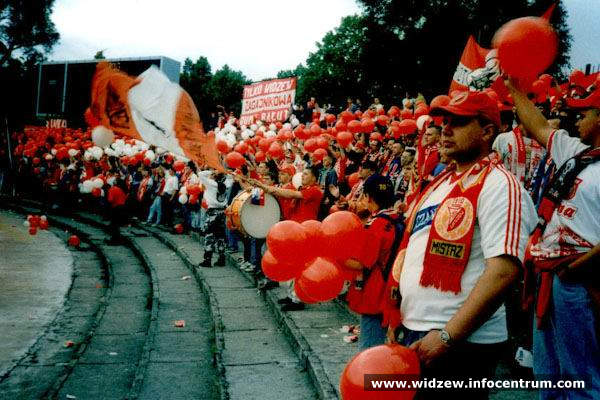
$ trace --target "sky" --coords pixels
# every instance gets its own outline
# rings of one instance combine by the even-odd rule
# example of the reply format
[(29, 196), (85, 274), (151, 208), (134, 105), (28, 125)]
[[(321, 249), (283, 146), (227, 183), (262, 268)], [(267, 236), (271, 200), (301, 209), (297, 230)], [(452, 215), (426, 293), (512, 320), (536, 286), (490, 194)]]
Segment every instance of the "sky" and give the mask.
[[(242, 71), (246, 76), (255, 81), (274, 76), (281, 70), (294, 68), (305, 61), (309, 53), (316, 50), (316, 44), (326, 33), (339, 25), (342, 17), (360, 12), (355, 0), (163, 0), (56, 0), (52, 17), (61, 38), (49, 58), (56, 61), (90, 59), (101, 49), (108, 58), (164, 55), (182, 63), (186, 57), (196, 60), (200, 56), (207, 56), (214, 72), (225, 64), (236, 70)], [(600, 0), (563, 0), (569, 14), (568, 22), (573, 36), (571, 63), (574, 68), (583, 68), (586, 63), (600, 64), (600, 30), (596, 27), (600, 18)]]

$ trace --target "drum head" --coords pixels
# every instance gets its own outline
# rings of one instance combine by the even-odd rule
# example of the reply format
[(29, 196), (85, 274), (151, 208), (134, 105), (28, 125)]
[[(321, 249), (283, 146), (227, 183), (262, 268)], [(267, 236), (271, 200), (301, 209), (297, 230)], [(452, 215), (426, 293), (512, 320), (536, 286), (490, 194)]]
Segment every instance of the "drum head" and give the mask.
[(271, 227), (281, 220), (281, 213), (279, 204), (274, 196), (264, 193), (265, 203), (263, 206), (251, 204), (251, 198), (247, 199), (242, 207), (241, 214), (241, 224), (246, 233), (251, 236), (257, 238), (265, 238)]

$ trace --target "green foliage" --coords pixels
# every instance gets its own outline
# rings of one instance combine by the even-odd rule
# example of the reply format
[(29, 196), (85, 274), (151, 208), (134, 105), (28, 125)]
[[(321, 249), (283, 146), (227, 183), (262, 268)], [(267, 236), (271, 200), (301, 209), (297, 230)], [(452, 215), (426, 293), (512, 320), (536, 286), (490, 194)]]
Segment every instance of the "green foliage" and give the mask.
[(101, 60), (102, 60), (106, 58), (103, 53), (104, 50), (101, 50), (95, 53), (97, 54), (94, 55), (94, 59)]
[(0, 0), (0, 67), (5, 67), (10, 58), (17, 54), (22, 61), (51, 50), (52, 46), (58, 41), (59, 35), (50, 17), (54, 0)]
[(227, 111), (234, 111), (238, 116), (241, 109), (241, 102), (243, 90), (243, 86), (252, 83), (239, 71), (232, 70), (228, 65), (224, 65), (223, 67), (212, 74), (211, 69), (211, 65), (206, 57), (200, 57), (194, 62), (188, 58), (184, 61), (183, 69), (180, 78), (180, 85), (189, 93), (197, 107), (203, 119), (207, 118), (208, 114), (216, 110), (216, 105), (223, 105)]

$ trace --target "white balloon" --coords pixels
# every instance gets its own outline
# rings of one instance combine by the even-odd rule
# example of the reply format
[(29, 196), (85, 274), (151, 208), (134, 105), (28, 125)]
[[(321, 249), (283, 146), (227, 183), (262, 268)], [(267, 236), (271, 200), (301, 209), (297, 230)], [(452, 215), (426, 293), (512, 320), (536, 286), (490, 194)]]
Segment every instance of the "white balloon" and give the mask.
[(45, 160), (49, 161), (53, 159), (54, 157), (50, 154), (46, 154), (44, 158), (45, 158)]
[(224, 140), (226, 141), (230, 148), (233, 148), (237, 142), (237, 141), (234, 135), (232, 134), (228, 134), (225, 138)]
[(262, 125), (258, 128), (258, 132), (259, 131), (265, 132), (266, 130), (265, 126), (262, 126)]
[(273, 131), (277, 131), (275, 130), (277, 129), (275, 124), (271, 123), (269, 126), (269, 130)]
[(98, 146), (102, 148), (109, 146), (114, 141), (115, 137), (113, 131), (103, 126), (96, 126), (92, 131), (92, 141)]
[(48, 218), (44, 215), (43, 214), (40, 218), (41, 220), (46, 221), (47, 219)]
[[(96, 160), (100, 160), (102, 157), (104, 153), (104, 151), (99, 147), (92, 147), (91, 150), (92, 155)], [(107, 150), (109, 150), (108, 147)]]
[(53, 148), (51, 149), (51, 153), (54, 157), (57, 153), (57, 150)]
[(188, 196), (185, 194), (181, 194), (178, 199), (181, 204), (183, 204), (187, 203), (188, 199)]
[(152, 163), (155, 160), (156, 156), (155, 152), (151, 150), (146, 150), (145, 155), (144, 155), (146, 159), (149, 159)]
[(243, 140), (247, 140), (251, 137), (249, 132), (251, 132), (252, 131), (245, 130), (243, 132), (242, 130), (241, 136)]
[(23, 225), (26, 227), (29, 227), (30, 225), (29, 221), (24, 221)]
[(162, 154), (166, 152), (166, 150), (160, 147), (156, 147), (155, 152), (157, 154)]
[(283, 128), (287, 129), (291, 129), (292, 127), (291, 123), (287, 122), (288, 123), (283, 124)]
[(107, 179), (107, 183), (111, 186), (113, 186), (116, 180), (117, 179), (114, 176)]
[(92, 160), (93, 156), (90, 150), (89, 149), (85, 151), (83, 156), (84, 160), (89, 162), (90, 161)]
[(275, 132), (271, 130), (264, 132), (265, 137), (268, 138), (274, 137), (276, 136), (276, 132)]
[(297, 127), (300, 123), (298, 119), (293, 119), (291, 120), (291, 124), (293, 127)]
[(103, 184), (104, 186), (104, 181), (100, 178), (95, 178), (92, 180), (93, 188), (102, 188)]
[(302, 186), (302, 174), (301, 172), (297, 172), (292, 178), (292, 183), (295, 188), (298, 189)]
[(179, 190), (180, 195), (187, 195), (187, 190), (186, 186), (182, 186)]
[(86, 180), (82, 182), (81, 192), (84, 193), (91, 193), (92, 189), (94, 188), (94, 184), (92, 180)]
[(258, 125), (256, 124), (252, 124), (250, 127), (250, 128), (252, 131), (256, 131), (258, 129)]
[(79, 152), (79, 150), (75, 149), (70, 149), (69, 148), (68, 153), (70, 157), (75, 157)]
[(240, 128), (242, 131), (247, 129), (247, 125), (243, 124), (240, 126)]

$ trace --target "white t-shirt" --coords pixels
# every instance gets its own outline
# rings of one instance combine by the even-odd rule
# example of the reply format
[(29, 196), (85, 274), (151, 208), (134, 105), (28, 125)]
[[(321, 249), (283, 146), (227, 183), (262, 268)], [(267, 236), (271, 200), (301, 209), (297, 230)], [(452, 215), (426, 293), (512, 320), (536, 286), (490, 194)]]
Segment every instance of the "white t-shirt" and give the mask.
[(534, 140), (527, 137), (523, 137), (523, 141), (525, 146), (526, 158), (522, 171), (518, 164), (518, 146), (514, 131), (509, 131), (498, 135), (493, 144), (493, 148), (500, 156), (506, 168), (517, 177), (518, 180), (523, 183), (526, 189), (529, 190), (533, 179), (541, 161), (545, 157), (546, 150)]
[(164, 192), (165, 194), (172, 195), (178, 190), (179, 182), (177, 176), (173, 175), (172, 176), (168, 176), (164, 179), (166, 179), (165, 183)]
[[(456, 183), (451, 183), (449, 179), (438, 187), (421, 206), (417, 214), (407, 249), (399, 284), (402, 299), (401, 310), (404, 326), (414, 331), (427, 331), (433, 329), (442, 329), (463, 304), (486, 268), (485, 260), (502, 255), (512, 255), (523, 261), (528, 238), (535, 226), (537, 218), (535, 208), (530, 197), (513, 175), (501, 165), (489, 172), (478, 199), (476, 221), (469, 260), (461, 279), (461, 291), (457, 294), (432, 287), (424, 287), (419, 284), (423, 269), (423, 263), (433, 217), (437, 208), (450, 192)], [(507, 340), (507, 333), (505, 309), (503, 305), (488, 320), (466, 340), (476, 343), (497, 343)]]
[[(223, 208), (227, 206), (227, 190), (220, 194), (218, 192), (218, 183), (211, 177), (214, 171), (208, 170), (198, 172), (198, 178), (205, 188), (203, 198), (206, 202), (208, 208)], [(226, 175), (224, 182), (226, 188), (232, 187), (233, 179), (230, 175)]]
[[(587, 252), (600, 242), (600, 161), (590, 165), (578, 174), (575, 183), (568, 199), (562, 201), (560, 206), (555, 211), (545, 229), (543, 237), (540, 243), (532, 248), (531, 252), (535, 257), (554, 258)], [(556, 166), (557, 170), (569, 159), (589, 147), (581, 142), (578, 138), (570, 137), (566, 131), (558, 130), (551, 135), (548, 144), (548, 149)]]

